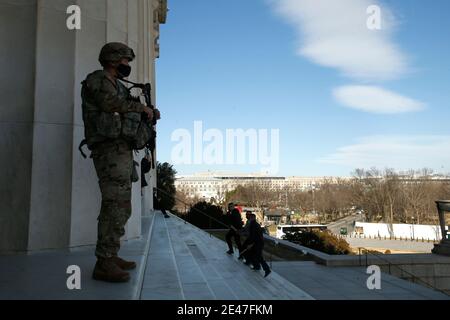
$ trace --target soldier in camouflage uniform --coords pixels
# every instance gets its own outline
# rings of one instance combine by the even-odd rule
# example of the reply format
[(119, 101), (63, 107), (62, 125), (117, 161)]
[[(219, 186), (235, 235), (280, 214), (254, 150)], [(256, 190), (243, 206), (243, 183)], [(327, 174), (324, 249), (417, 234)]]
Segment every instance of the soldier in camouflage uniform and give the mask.
[(104, 69), (91, 73), (83, 83), (82, 95), (83, 107), (83, 118), (85, 125), (85, 134), (88, 146), (91, 152), (98, 178), (102, 197), (101, 210), (98, 219), (98, 238), (96, 250), (97, 262), (93, 274), (94, 279), (111, 282), (124, 282), (129, 280), (130, 276), (126, 271), (136, 268), (136, 263), (126, 261), (118, 257), (120, 246), (120, 240), (125, 234), (125, 226), (131, 215), (131, 197), (133, 161), (133, 151), (128, 142), (120, 136), (120, 121), (122, 115), (131, 112), (146, 113), (150, 119), (161, 117), (158, 110), (153, 110), (131, 98), (127, 89), (118, 79), (129, 77), (131, 70), (129, 64), (135, 57), (133, 50), (124, 44), (118, 43), (109, 43), (104, 46), (100, 54), (99, 60)]

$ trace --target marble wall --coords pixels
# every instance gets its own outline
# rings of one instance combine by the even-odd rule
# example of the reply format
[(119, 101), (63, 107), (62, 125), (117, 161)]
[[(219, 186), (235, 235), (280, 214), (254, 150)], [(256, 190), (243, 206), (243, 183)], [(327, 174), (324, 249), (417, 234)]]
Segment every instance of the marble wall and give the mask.
[[(100, 206), (100, 194), (92, 161), (83, 159), (78, 151), (78, 146), (84, 135), (80, 97), (81, 83), (88, 73), (101, 68), (98, 62), (99, 51), (106, 42), (117, 41), (126, 43), (134, 49), (138, 57), (133, 63), (132, 81), (155, 81), (154, 61), (156, 57), (155, 46), (154, 11), (158, 8), (159, 0), (28, 0), (12, 1), (0, 0), (0, 59), (7, 62), (5, 71), (0, 76), (0, 167), (0, 176), (2, 183), (0, 189), (0, 252), (48, 249), (94, 244), (96, 239), (96, 221)], [(127, 238), (138, 238), (141, 233), (141, 215), (152, 209), (151, 186), (141, 196), (140, 182), (133, 186), (133, 214), (127, 226)], [(77, 4), (81, 9), (81, 30), (68, 30), (66, 26), (67, 6)], [(154, 182), (156, 174), (152, 172), (147, 179)], [(139, 163), (142, 157), (141, 153), (135, 157)]]

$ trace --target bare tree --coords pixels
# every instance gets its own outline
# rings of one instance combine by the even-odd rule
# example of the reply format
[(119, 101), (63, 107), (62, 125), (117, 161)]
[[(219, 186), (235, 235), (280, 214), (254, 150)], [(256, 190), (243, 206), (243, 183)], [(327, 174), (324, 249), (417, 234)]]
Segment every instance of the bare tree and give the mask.
[(238, 186), (235, 190), (226, 193), (226, 202), (239, 202), (257, 208), (286, 208), (304, 215), (315, 211), (319, 213), (322, 221), (329, 221), (339, 219), (353, 212), (351, 208), (357, 208), (363, 210), (368, 221), (375, 222), (382, 222), (392, 224), (397, 223), (438, 224), (435, 201), (439, 199), (450, 199), (450, 182), (446, 180), (440, 180), (432, 179), (432, 170), (428, 169), (398, 173), (391, 169), (380, 170), (375, 167), (368, 170), (356, 169), (353, 174), (353, 179), (329, 179), (314, 190), (296, 190), (288, 188), (278, 189), (269, 186), (253, 183)]

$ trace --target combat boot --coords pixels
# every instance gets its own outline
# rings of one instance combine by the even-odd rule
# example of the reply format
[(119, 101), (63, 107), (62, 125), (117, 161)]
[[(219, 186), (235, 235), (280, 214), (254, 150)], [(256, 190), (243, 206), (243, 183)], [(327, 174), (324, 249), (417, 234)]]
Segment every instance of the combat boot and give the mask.
[(132, 261), (127, 261), (116, 256), (111, 258), (112, 260), (117, 266), (123, 270), (132, 270), (136, 268), (136, 263)]
[(98, 259), (93, 273), (93, 277), (95, 280), (118, 283), (119, 282), (128, 282), (130, 279), (130, 275), (117, 266), (114, 262), (112, 258), (107, 258), (105, 259)]

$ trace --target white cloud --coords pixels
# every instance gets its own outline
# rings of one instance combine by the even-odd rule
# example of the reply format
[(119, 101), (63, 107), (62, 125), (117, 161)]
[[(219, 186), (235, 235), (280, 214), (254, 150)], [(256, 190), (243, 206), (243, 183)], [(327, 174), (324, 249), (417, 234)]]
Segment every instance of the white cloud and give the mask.
[(381, 15), (382, 19), (381, 30), (368, 30), (367, 25), (367, 8), (379, 2), (374, 0), (270, 0), (277, 12), (296, 28), (299, 39), (298, 53), (316, 63), (323, 66), (335, 68), (341, 71), (344, 75), (363, 80), (383, 80), (396, 78), (408, 71), (408, 63), (406, 57), (392, 40), (392, 29), (396, 22), (392, 14), (386, 6), (378, 4), (381, 8)]
[(355, 86), (345, 86), (339, 87), (333, 90), (333, 96), (338, 102), (344, 106), (362, 111), (381, 114), (393, 114), (420, 111), (425, 108), (425, 104), (407, 97), (402, 96), (393, 92), (374, 86)]
[(404, 170), (426, 168), (431, 168), (437, 171), (450, 171), (448, 165), (450, 162), (450, 136), (426, 135), (407, 136), (403, 135), (399, 136), (379, 135), (359, 139), (356, 144), (351, 145), (340, 148), (334, 153), (320, 159), (319, 162), (328, 164), (345, 166), (353, 169), (358, 168), (369, 168), (373, 167), (384, 168), (393, 168), (399, 170)]

